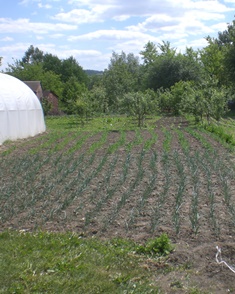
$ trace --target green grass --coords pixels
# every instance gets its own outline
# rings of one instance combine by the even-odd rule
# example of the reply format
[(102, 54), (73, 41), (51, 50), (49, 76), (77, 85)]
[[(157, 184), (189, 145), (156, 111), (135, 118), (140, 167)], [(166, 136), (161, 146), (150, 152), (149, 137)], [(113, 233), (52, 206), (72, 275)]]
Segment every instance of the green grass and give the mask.
[(134, 252), (136, 245), (130, 241), (119, 239), (114, 239), (107, 241), (100, 241), (94, 238), (87, 239), (72, 233), (49, 233), (43, 232), (31, 233), (7, 231), (0, 234), (0, 293), (160, 293), (158, 287), (153, 285), (153, 281), (150, 273), (144, 268), (143, 264), (149, 260), (149, 256), (145, 255), (139, 255)]
[[(112, 131), (131, 130), (138, 129), (137, 123), (135, 119), (131, 117), (121, 116), (114, 115), (116, 116), (109, 115), (100, 117), (96, 117), (88, 119), (84, 124), (81, 124), (79, 117), (74, 115), (75, 116), (50, 116), (46, 117), (46, 122), (47, 130), (51, 131), (60, 130), (64, 130), (62, 131), (69, 130), (94, 131)], [(145, 128), (154, 128), (156, 120), (160, 118), (160, 116), (154, 116), (145, 120)]]

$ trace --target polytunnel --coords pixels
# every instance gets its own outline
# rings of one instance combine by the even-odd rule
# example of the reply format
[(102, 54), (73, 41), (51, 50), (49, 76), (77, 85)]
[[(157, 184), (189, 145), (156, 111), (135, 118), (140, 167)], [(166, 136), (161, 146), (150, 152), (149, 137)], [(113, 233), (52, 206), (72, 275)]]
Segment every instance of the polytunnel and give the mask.
[(14, 140), (26, 138), (31, 137), (44, 132), (46, 129), (42, 107), (40, 102), (38, 98), (34, 93), (25, 83), (14, 77), (6, 74), (0, 73), (0, 145), (7, 140)]

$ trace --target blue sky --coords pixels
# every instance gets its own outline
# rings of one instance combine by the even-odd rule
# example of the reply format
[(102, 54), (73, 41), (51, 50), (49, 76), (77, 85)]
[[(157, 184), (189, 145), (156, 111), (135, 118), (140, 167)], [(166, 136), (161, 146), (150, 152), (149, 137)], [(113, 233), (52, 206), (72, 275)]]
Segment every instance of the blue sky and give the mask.
[(219, 31), (227, 29), (227, 24), (232, 22), (235, 18), (235, 0), (140, 0), (22, 0), (0, 0), (0, 55), (4, 58), (0, 69), (4, 70), (8, 63), (12, 64), (14, 59), (21, 59), (30, 45), (37, 47), (42, 51), (56, 55), (61, 59), (73, 56), (84, 69), (104, 70), (108, 65), (113, 51), (118, 52), (133, 53), (137, 56), (149, 40), (157, 44), (168, 40), (172, 46), (183, 52), (186, 47), (201, 48), (207, 46), (206, 36), (216, 37)]

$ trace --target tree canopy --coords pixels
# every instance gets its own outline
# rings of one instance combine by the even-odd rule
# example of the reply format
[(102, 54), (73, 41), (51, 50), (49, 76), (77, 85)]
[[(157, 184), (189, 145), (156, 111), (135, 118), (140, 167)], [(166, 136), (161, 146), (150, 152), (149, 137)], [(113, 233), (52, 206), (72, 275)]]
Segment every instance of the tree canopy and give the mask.
[(132, 53), (118, 52), (113, 51), (107, 69), (97, 74), (91, 69), (92, 76), (88, 76), (76, 59), (72, 56), (62, 59), (50, 53), (45, 53), (38, 48), (31, 45), (20, 60), (15, 60), (13, 64), (8, 65), (6, 72), (22, 80), (40, 80), (44, 89), (49, 89), (58, 95), (64, 112), (70, 114), (75, 113), (81, 116), (88, 113), (124, 113), (135, 116), (138, 121), (138, 125), (142, 127), (144, 118), (149, 113), (160, 111), (170, 111), (175, 114), (190, 113), (197, 121), (201, 116), (212, 117), (219, 120), (226, 109), (227, 102), (233, 98), (235, 75), (235, 20), (222, 32), (218, 32), (217, 38), (206, 36), (207, 46), (197, 51), (186, 47), (184, 52), (180, 52), (167, 41), (163, 41), (158, 44), (148, 41), (139, 53), (141, 59)]

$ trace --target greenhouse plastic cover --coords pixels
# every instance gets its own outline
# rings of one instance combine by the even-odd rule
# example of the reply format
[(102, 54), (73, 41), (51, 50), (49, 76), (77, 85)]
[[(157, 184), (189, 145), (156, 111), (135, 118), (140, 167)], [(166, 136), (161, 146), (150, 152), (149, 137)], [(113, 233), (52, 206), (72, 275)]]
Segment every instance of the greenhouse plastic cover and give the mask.
[(34, 136), (45, 131), (46, 130), (43, 111), (39, 100), (32, 90), (28, 86), (18, 79), (6, 74), (0, 73), (0, 145), (7, 140), (15, 140), (29, 137)]

